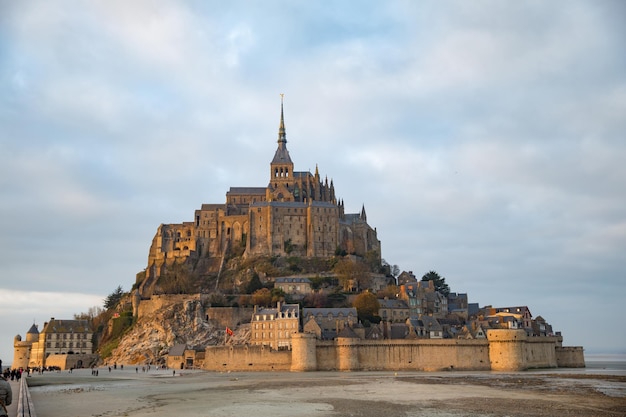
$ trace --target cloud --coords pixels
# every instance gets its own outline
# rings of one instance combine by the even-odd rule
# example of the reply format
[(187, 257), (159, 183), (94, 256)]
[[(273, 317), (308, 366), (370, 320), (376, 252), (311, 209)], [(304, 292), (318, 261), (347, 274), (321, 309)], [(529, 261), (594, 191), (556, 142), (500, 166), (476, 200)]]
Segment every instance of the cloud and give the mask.
[[(619, 2), (518, 3), (484, 2), (380, 2), (324, 4), (251, 3), (135, 2), (50, 3), (37, 1), (4, 3), (0, 15), (0, 193), (1, 259), (12, 291), (40, 290), (106, 293), (118, 284), (134, 283), (134, 274), (144, 268), (148, 247), (158, 225), (193, 220), (193, 211), (203, 203), (223, 202), (229, 186), (265, 186), (277, 136), (280, 94), (284, 92), (288, 145), (297, 170), (318, 170), (331, 179), (348, 212), (358, 212), (364, 203), (370, 223), (377, 228), (386, 260), (419, 274), (433, 268), (447, 277), (455, 290), (470, 292), (470, 299), (486, 303), (527, 303), (556, 324), (587, 320), (571, 310), (570, 303), (613, 305), (600, 296), (590, 277), (606, 277), (601, 286), (609, 295), (623, 292), (625, 193), (626, 70)], [(569, 297), (564, 307), (556, 301), (561, 292)]]

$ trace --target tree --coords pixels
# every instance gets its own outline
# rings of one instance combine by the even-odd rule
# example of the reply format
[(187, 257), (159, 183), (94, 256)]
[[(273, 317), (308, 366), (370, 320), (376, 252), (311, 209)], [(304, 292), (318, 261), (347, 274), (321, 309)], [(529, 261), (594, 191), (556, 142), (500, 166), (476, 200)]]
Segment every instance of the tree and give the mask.
[(353, 307), (357, 309), (358, 319), (372, 321), (371, 318), (378, 316), (380, 306), (377, 297), (372, 293), (368, 292), (364, 292), (355, 297), (353, 303)]
[(399, 287), (395, 285), (388, 285), (388, 286), (378, 291), (377, 291), (376, 295), (378, 299), (382, 299), (386, 298), (391, 299), (396, 299), (400, 291)]
[(400, 273), (400, 269), (398, 265), (396, 264), (394, 264), (391, 268), (391, 275), (395, 278), (397, 278)]
[(123, 296), (124, 294), (123, 290), (120, 284), (118, 287), (110, 294), (105, 298), (104, 303), (104, 308), (107, 309), (111, 309), (115, 307), (119, 302)]
[(280, 302), (284, 302), (285, 300), (286, 295), (284, 291), (280, 288), (274, 288), (270, 290), (271, 297), (271, 301), (272, 305), (280, 301)]
[(421, 281), (433, 281), (434, 283), (435, 290), (447, 297), (450, 292), (450, 288), (445, 282), (445, 278), (440, 276), (437, 272), (431, 270), (422, 277)]
[(314, 292), (316, 293), (311, 293), (306, 295), (303, 300), (303, 307), (312, 308), (321, 308), (330, 307), (326, 293), (318, 292)]
[(245, 290), (246, 294), (252, 294), (256, 291), (264, 287), (257, 273), (254, 273), (252, 277), (248, 283)]
[(337, 275), (342, 286), (346, 291), (350, 290), (353, 285), (358, 292), (361, 289), (369, 286), (370, 276), (369, 272), (364, 264), (359, 262), (353, 262), (348, 259), (343, 259), (334, 267), (334, 271)]
[(256, 305), (267, 307), (271, 306), (272, 299), (272, 295), (269, 289), (265, 288), (261, 288), (253, 293), (251, 301)]

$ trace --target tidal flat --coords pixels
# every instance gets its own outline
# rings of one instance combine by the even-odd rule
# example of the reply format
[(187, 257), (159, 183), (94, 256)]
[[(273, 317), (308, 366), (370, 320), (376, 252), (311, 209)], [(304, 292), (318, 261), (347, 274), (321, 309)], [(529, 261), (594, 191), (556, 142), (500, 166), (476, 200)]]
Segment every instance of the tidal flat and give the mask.
[(131, 416), (135, 417), (190, 416), (320, 417), (325, 416), (348, 417), (408, 416), (412, 417), (509, 416), (626, 416), (626, 375), (589, 369), (549, 370), (508, 373), (492, 372), (314, 372), (305, 373), (263, 372), (220, 373), (190, 370), (152, 370), (145, 372), (127, 365), (124, 370), (100, 368), (97, 376), (93, 376), (90, 369), (45, 373), (27, 378), (38, 417)]

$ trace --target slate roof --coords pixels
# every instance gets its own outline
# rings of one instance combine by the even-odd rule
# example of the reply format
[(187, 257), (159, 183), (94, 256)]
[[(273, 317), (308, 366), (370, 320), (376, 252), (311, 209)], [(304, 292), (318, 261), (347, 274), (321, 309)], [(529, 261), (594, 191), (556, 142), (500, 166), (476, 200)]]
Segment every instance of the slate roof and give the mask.
[(357, 317), (357, 313), (356, 308), (304, 308), (303, 311), (304, 317), (308, 317), (310, 315), (316, 316), (320, 314), (326, 318), (330, 313), (335, 317), (342, 315), (345, 317), (352, 315), (353, 317)]
[(168, 354), (170, 356), (184, 356), (184, 353), (186, 349), (186, 345), (184, 344), (176, 344), (169, 349)]
[(87, 320), (59, 320), (52, 318), (45, 326), (43, 330), (44, 333), (65, 333), (76, 332), (74, 333), (90, 332), (92, 331)]
[(265, 195), (266, 193), (266, 188), (264, 187), (230, 187), (228, 194), (233, 195), (247, 195), (252, 194)]
[(354, 332), (354, 330), (348, 326), (344, 326), (344, 327), (337, 335), (337, 337), (348, 338), (357, 339), (361, 338)]
[(275, 278), (275, 283), (306, 283), (310, 284), (311, 282), (312, 281), (308, 278), (302, 277), (277, 277), (279, 278)]
[(405, 339), (409, 332), (407, 326), (404, 324), (395, 324), (395, 323), (390, 325), (390, 333), (391, 339)]
[(380, 305), (381, 308), (392, 309), (409, 309), (408, 305), (405, 300), (398, 300), (394, 299), (390, 300), (380, 299), (378, 301)]

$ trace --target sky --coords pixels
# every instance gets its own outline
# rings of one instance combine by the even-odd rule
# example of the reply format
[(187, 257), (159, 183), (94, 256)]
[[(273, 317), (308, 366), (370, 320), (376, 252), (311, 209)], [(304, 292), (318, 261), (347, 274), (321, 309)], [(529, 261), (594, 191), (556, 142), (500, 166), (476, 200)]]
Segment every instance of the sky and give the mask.
[(9, 364), (13, 357), (13, 337), (54, 317), (68, 319), (101, 303), (119, 284), (128, 292), (146, 264), (150, 244), (159, 224), (191, 221), (202, 203), (223, 203), (230, 186), (266, 187), (277, 138), (282, 93), (288, 146), (296, 171), (316, 170), (333, 182), (347, 212), (359, 212), (364, 204), (369, 224), (377, 229), (384, 260), (419, 277), (435, 269), (455, 292), (467, 293), (470, 302), (496, 306), (525, 306), (563, 333), (565, 345), (584, 346), (587, 353), (626, 353), (626, 332), (617, 330), (626, 295), (626, 3), (619, 1), (330, 1), (308, 2), (276, 1), (25, 1), (0, 1), (0, 359)]

